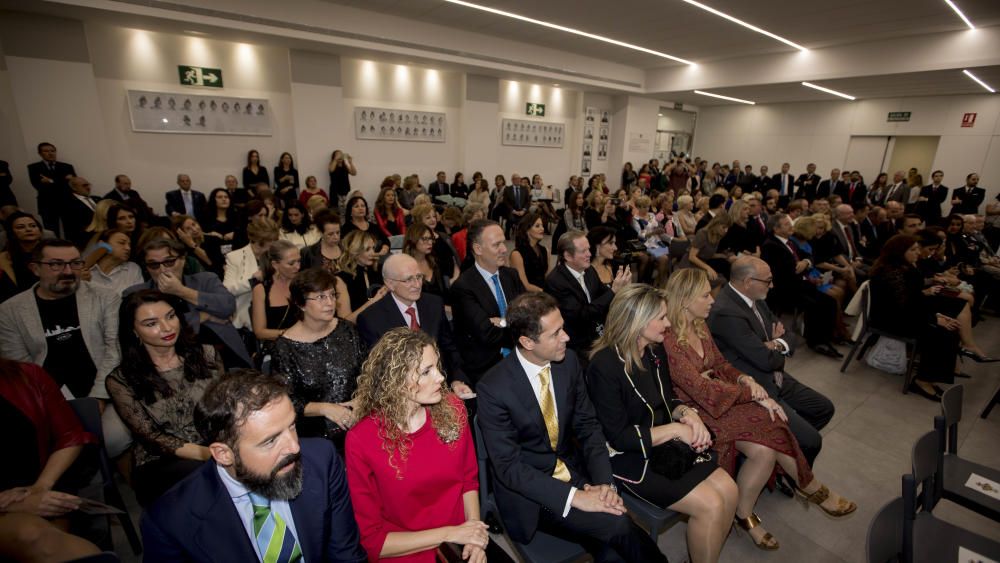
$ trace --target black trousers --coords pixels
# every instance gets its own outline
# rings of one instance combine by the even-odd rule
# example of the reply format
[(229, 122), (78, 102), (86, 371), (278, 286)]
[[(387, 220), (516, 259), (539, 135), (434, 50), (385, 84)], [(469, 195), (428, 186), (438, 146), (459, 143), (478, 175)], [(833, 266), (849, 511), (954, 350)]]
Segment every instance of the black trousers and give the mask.
[(813, 466), (815, 460), (822, 448), (822, 436), (819, 431), (827, 425), (835, 414), (835, 408), (832, 402), (824, 395), (799, 382), (791, 376), (785, 373), (783, 377), (782, 387), (779, 391), (778, 400), (788, 417), (788, 424), (810, 466)]
[(833, 335), (833, 329), (836, 318), (837, 306), (836, 300), (828, 295), (819, 291), (811, 284), (807, 284), (800, 292), (799, 305), (804, 312), (805, 328), (805, 338), (809, 346), (816, 346), (830, 343)]
[(538, 530), (580, 545), (592, 556), (596, 563), (625, 561), (629, 563), (668, 563), (666, 558), (652, 539), (625, 515), (617, 516), (611, 514), (598, 512), (585, 512), (572, 507), (566, 517), (554, 514), (546, 509), (542, 509), (539, 517)]
[(135, 468), (133, 475), (134, 488), (138, 502), (142, 507), (147, 507), (161, 496), (174, 485), (202, 466), (205, 462), (169, 456), (153, 460)]

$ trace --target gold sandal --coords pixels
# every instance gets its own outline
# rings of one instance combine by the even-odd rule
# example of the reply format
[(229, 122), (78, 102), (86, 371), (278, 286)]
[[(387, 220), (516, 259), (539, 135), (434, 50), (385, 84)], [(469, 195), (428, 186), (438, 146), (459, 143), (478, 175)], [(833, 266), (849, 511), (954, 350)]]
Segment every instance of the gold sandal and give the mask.
[(746, 531), (748, 536), (757, 548), (764, 550), (771, 551), (779, 549), (780, 544), (769, 531), (758, 541), (754, 540), (749, 531), (761, 524), (761, 520), (756, 513), (751, 513), (751, 515), (745, 518), (734, 517), (734, 522), (741, 528)]
[(852, 501), (841, 498), (836, 509), (829, 509), (822, 505), (830, 496), (830, 491), (824, 484), (811, 495), (796, 487), (796, 493), (808, 509), (809, 503), (815, 504), (827, 515), (832, 518), (840, 518), (855, 512), (857, 505)]

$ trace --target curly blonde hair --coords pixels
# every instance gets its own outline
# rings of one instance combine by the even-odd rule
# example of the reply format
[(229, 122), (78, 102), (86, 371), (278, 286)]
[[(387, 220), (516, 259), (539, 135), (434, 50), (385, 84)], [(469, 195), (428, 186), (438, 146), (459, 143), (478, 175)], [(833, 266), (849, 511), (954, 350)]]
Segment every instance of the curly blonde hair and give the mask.
[(703, 270), (695, 268), (685, 268), (677, 271), (668, 279), (665, 289), (667, 301), (667, 316), (679, 344), (686, 346), (692, 331), (697, 338), (704, 339), (708, 334), (705, 321), (701, 319), (696, 319), (689, 324), (684, 314), (684, 310), (698, 294), (709, 290), (710, 286), (707, 276)]
[[(410, 412), (409, 394), (408, 387), (414, 373), (418, 368), (425, 348), (431, 346), (438, 356), (438, 369), (442, 371), (438, 349), (434, 340), (426, 332), (400, 327), (389, 331), (376, 343), (362, 366), (357, 388), (353, 396), (356, 401), (355, 412), (359, 418), (370, 416), (374, 419), (389, 465), (394, 468), (398, 479), (403, 479), (402, 469), (412, 446), (412, 439), (405, 430)], [(456, 408), (447, 384), (442, 382), (442, 400), (428, 408), (431, 423), (440, 441), (453, 448), (467, 422), (467, 414), (463, 408)]]

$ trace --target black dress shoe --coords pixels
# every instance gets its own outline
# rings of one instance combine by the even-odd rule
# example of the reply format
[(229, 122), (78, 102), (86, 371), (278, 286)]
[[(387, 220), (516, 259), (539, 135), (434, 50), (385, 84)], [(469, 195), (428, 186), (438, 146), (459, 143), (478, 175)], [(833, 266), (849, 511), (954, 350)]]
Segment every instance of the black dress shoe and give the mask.
[(915, 394), (932, 401), (937, 402), (941, 402), (941, 399), (939, 395), (930, 393), (925, 390), (920, 386), (914, 383), (909, 386), (909, 390)]
[(939, 397), (943, 395), (944, 391), (941, 387), (937, 385), (932, 383), (931, 386), (932, 386), (934, 390), (936, 395)]
[(820, 354), (831, 358), (838, 359), (843, 358), (843, 355), (831, 346), (828, 344), (822, 344), (818, 345), (809, 347), (814, 351)]
[(981, 355), (973, 351), (969, 350), (965, 348), (960, 348), (959, 354), (970, 358), (975, 361), (979, 363), (989, 363), (996, 362), (1000, 361), (1000, 358), (994, 358)]

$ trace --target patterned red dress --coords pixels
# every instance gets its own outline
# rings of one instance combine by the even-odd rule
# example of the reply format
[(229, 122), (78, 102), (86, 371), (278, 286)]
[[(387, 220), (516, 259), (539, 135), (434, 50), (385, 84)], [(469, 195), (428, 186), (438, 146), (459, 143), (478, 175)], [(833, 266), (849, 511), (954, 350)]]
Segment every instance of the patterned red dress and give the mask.
[[(715, 433), (716, 439), (713, 447), (719, 453), (719, 464), (735, 478), (736, 440), (760, 444), (796, 459), (800, 488), (812, 482), (813, 474), (797, 442), (786, 423), (778, 419), (772, 422), (766, 410), (752, 400), (750, 387), (738, 383), (740, 372), (730, 364), (719, 351), (711, 336), (701, 339), (704, 357), (699, 356), (691, 346), (678, 343), (676, 334), (671, 327), (665, 332), (664, 344), (676, 397), (684, 402), (698, 407), (703, 422)], [(711, 369), (708, 378), (700, 375)]]

